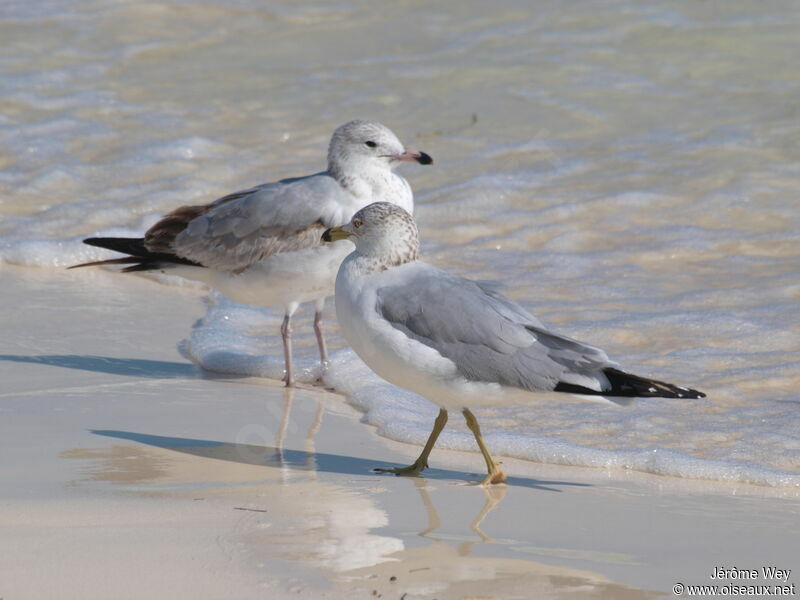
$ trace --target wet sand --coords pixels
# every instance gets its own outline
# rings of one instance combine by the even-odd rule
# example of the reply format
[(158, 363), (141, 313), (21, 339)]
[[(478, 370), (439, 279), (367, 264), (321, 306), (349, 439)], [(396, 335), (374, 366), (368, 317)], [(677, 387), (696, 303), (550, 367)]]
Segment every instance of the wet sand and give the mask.
[(410, 462), (418, 448), (380, 438), (340, 396), (322, 391), (285, 391), (274, 379), (220, 378), (201, 372), (180, 354), (176, 346), (205, 310), (203, 290), (167, 288), (151, 281), (99, 272), (41, 271), (2, 266), (2, 303), (20, 308), (1, 314), (0, 386), (0, 499), (2, 596), (6, 598), (179, 597), (210, 598), (439, 598), (648, 598), (670, 593), (673, 583), (704, 584), (715, 566), (795, 568), (800, 503), (792, 490), (684, 480), (615, 471), (550, 466), (506, 459), (509, 485), (480, 489), (481, 455), (437, 449), (424, 480), (372, 474), (371, 467)]

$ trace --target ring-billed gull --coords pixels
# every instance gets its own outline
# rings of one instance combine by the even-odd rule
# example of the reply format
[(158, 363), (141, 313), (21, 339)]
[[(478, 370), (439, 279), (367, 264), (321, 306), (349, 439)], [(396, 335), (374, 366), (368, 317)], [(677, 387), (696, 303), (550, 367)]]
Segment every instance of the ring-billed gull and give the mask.
[(549, 331), (539, 320), (487, 284), (459, 277), (417, 260), (419, 244), (417, 228), (413, 218), (399, 206), (377, 202), (358, 211), (348, 225), (331, 228), (323, 234), (324, 241), (352, 240), (357, 248), (341, 264), (335, 284), (336, 313), (344, 337), (366, 364), (387, 381), (422, 395), (441, 407), (434, 427), (418, 459), (408, 467), (382, 470), (400, 475), (418, 475), (427, 465), (428, 457), (448, 418), (448, 410), (461, 410), (485, 460), (488, 472), (483, 484), (504, 482), (505, 477), (485, 445), (471, 406), (494, 406), (531, 403), (531, 392), (561, 392), (602, 397), (624, 405), (636, 397), (703, 398), (703, 392), (626, 373), (600, 349)]
[(291, 318), (301, 302), (315, 302), (314, 328), (323, 367), (328, 358), (322, 327), (322, 311), (326, 297), (332, 295), (335, 278), (340, 262), (354, 248), (347, 242), (333, 245), (321, 244), (320, 235), (326, 228), (347, 223), (357, 210), (378, 200), (393, 203), (413, 212), (413, 193), (407, 181), (392, 170), (402, 162), (432, 164), (433, 160), (427, 153), (406, 149), (389, 127), (373, 121), (355, 120), (338, 127), (330, 140), (327, 170), (309, 176), (279, 180), (230, 194), (205, 205), (183, 206), (171, 212), (147, 231), (143, 238), (88, 238), (84, 243), (129, 254), (123, 258), (86, 263), (75, 267), (109, 264), (131, 264), (124, 272), (157, 270), (206, 283), (236, 302), (259, 305), (286, 307), (281, 329), (285, 362), (285, 381), (287, 386), (295, 385), (292, 363)]

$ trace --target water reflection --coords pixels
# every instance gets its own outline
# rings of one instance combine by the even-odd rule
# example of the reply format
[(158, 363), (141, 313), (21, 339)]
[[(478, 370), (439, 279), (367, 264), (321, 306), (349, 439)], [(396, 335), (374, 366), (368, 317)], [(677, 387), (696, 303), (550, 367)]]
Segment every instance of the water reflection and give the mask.
[[(286, 459), (284, 453), (284, 444), (289, 427), (296, 390), (291, 388), (284, 388), (282, 392), (283, 400), (283, 407), (279, 424), (274, 440), (275, 453), (272, 459), (280, 468), (283, 483), (288, 483), (290, 477), (297, 474), (296, 466)], [(308, 429), (303, 443), (306, 456), (303, 473), (307, 475), (310, 480), (317, 480), (317, 469), (316, 452), (314, 438), (321, 427), (324, 413), (324, 405), (321, 400), (315, 399), (316, 408), (312, 422)]]
[[(470, 554), (474, 545), (479, 542), (492, 542), (496, 540), (485, 534), (481, 528), (481, 524), (488, 514), (497, 508), (506, 495), (509, 486), (503, 485), (494, 486), (479, 486), (485, 497), (483, 506), (468, 527), (481, 539), (463, 541), (458, 547), (458, 555), (465, 556)], [(427, 527), (418, 533), (419, 536), (427, 538), (440, 543), (445, 538), (430, 535), (441, 528), (441, 519), (429, 493), (428, 484), (423, 478), (412, 478), (413, 482), (425, 508), (428, 523)]]

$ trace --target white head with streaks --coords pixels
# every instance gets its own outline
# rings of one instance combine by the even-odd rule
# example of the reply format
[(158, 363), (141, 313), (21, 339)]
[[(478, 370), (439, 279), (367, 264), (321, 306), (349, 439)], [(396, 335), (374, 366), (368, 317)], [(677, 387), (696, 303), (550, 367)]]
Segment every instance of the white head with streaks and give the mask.
[(386, 202), (375, 202), (358, 211), (347, 225), (328, 229), (323, 235), (323, 241), (335, 241), (341, 239), (350, 239), (355, 245), (358, 253), (377, 262), (383, 268), (400, 265), (416, 260), (419, 250), (419, 239), (417, 226), (412, 216), (402, 208), (394, 204)]
[(402, 162), (415, 162), (425, 165), (431, 164), (433, 160), (427, 153), (411, 150), (407, 150), (393, 132), (387, 127), (378, 122), (365, 120), (354, 120), (337, 127), (331, 139), (328, 154), (328, 171), (339, 180), (353, 173), (377, 170), (389, 171)]

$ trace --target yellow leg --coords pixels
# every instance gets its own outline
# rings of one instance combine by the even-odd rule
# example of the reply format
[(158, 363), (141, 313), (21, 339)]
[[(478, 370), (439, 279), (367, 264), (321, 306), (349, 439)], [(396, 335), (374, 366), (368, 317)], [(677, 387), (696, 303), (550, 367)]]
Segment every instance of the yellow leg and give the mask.
[(480, 428), (476, 418), (469, 409), (466, 408), (462, 411), (465, 417), (467, 425), (473, 434), (476, 440), (480, 450), (486, 463), (488, 474), (481, 484), (484, 485), (495, 483), (502, 483), (506, 481), (506, 476), (499, 468), (498, 464), (492, 458), (482, 438)]
[(428, 466), (427, 462), (429, 454), (432, 450), (439, 435), (446, 425), (448, 418), (447, 410), (441, 409), (435, 421), (433, 429), (420, 455), (413, 464), (407, 467), (390, 468), (388, 469), (378, 468), (374, 469), (375, 472), (384, 473), (393, 473), (399, 476), (418, 476), (420, 472)]

